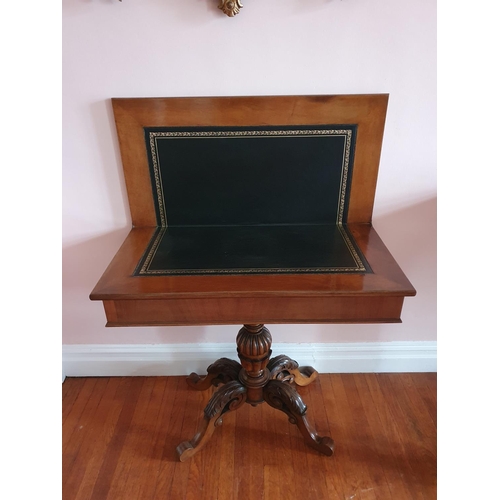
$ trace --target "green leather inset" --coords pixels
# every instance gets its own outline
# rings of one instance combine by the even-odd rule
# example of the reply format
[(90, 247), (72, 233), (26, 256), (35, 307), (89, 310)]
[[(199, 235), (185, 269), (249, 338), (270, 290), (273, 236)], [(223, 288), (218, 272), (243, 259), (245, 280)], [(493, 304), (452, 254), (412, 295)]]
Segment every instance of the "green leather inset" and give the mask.
[(145, 133), (159, 229), (138, 266), (135, 275), (273, 273), (370, 272), (369, 266), (343, 224), (347, 215), (355, 140), (356, 127), (348, 125), (299, 126), (235, 128), (147, 128)]

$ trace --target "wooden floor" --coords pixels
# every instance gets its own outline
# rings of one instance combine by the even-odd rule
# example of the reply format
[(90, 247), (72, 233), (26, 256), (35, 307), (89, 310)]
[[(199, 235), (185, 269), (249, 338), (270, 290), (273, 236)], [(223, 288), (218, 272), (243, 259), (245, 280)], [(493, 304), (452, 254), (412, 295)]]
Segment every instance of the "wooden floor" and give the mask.
[(330, 435), (337, 445), (333, 457), (323, 456), (305, 445), (297, 427), (289, 423), (285, 414), (264, 404), (254, 408), (247, 404), (236, 411), (228, 413), (206, 447), (184, 464), (179, 462), (175, 450), (179, 442), (192, 438), (210, 393), (204, 393), (188, 388), (183, 377), (67, 378), (63, 384), (63, 500), (137, 500), (160, 499), (164, 500), (289, 499), (395, 500), (416, 499), (430, 500), (436, 497), (436, 373), (415, 374), (321, 374), (315, 382), (298, 390), (307, 406), (308, 418), (320, 435)]

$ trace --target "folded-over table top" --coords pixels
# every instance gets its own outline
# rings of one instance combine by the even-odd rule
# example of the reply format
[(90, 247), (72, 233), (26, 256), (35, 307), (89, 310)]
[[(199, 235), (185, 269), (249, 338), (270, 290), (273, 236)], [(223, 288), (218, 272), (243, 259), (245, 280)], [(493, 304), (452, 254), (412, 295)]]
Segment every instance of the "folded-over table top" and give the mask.
[(339, 96), (293, 96), (112, 99), (132, 222), (131, 231), (90, 295), (92, 300), (102, 300), (109, 326), (196, 324), (340, 322), (399, 322), (404, 297), (416, 294), (414, 289), (371, 225), (371, 221), (388, 95), (343, 95)]

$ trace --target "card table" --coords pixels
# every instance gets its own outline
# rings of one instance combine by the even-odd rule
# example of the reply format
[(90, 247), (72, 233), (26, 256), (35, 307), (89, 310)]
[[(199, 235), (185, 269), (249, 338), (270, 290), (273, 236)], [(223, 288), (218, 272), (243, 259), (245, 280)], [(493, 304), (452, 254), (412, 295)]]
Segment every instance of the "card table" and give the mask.
[(254, 406), (264, 402), (286, 414), (312, 448), (325, 455), (333, 455), (334, 443), (329, 436), (319, 436), (307, 418), (307, 409), (294, 386), (311, 384), (319, 374), (311, 367), (302, 367), (286, 355), (271, 356), (272, 339), (268, 324), (359, 323), (399, 323), (404, 299), (417, 293), (372, 226), (372, 216), (388, 99), (387, 94), (353, 95), (169, 98), (115, 98), (112, 102), (133, 227), (89, 297), (103, 303), (108, 327), (239, 324), (236, 342), (237, 361), (225, 357), (212, 363), (203, 377), (193, 373), (186, 380), (195, 391), (217, 387), (206, 408), (195, 436), (176, 447), (180, 460), (185, 461), (202, 448), (226, 413), (248, 403)]

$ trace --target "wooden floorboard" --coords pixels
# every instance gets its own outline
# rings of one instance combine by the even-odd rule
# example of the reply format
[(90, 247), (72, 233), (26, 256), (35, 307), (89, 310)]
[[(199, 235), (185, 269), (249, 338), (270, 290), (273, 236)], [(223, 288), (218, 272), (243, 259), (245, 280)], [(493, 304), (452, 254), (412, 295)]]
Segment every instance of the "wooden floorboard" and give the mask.
[(265, 404), (254, 407), (247, 405), (225, 415), (223, 425), (217, 428), (209, 443), (187, 462), (179, 463), (175, 449), (180, 442), (193, 437), (212, 391), (201, 392), (188, 388), (183, 377), (131, 377), (65, 378), (62, 393), (62, 483), (63, 500), (234, 500), (280, 500), (297, 499), (320, 500), (431, 500), (436, 498), (436, 452), (437, 384), (435, 372), (406, 374), (323, 374), (309, 386), (297, 388), (308, 408), (307, 416), (320, 435), (329, 435), (335, 440), (335, 454), (326, 458), (306, 445), (297, 427), (289, 423), (286, 415)]

